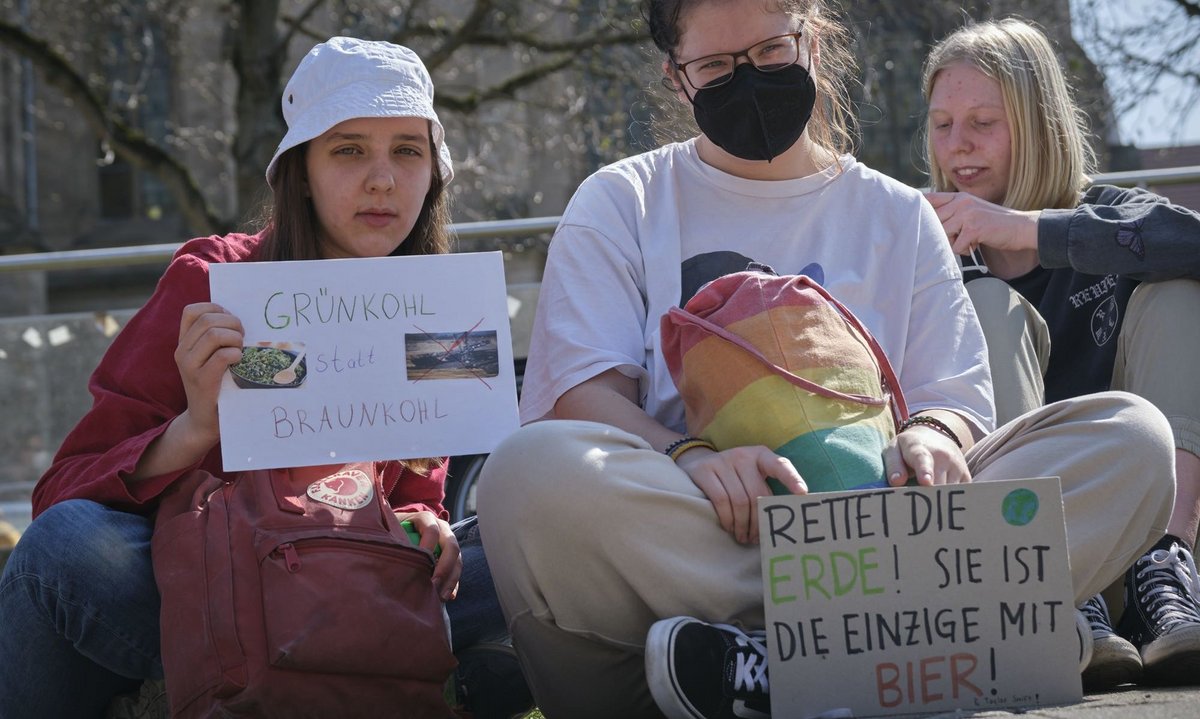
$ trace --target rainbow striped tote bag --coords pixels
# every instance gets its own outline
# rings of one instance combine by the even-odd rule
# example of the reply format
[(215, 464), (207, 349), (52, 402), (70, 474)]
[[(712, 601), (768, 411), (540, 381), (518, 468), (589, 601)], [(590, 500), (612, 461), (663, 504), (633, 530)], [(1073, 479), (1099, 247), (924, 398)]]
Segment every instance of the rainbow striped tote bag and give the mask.
[[(755, 269), (719, 277), (706, 285), (681, 308), (673, 307), (661, 319), (662, 348), (668, 368), (685, 404), (688, 434), (710, 441), (720, 449), (762, 444), (791, 460), (813, 492), (887, 485), (881, 452), (907, 417), (907, 409), (892, 367), (877, 342), (856, 317), (815, 281), (804, 275), (779, 276)], [(781, 484), (770, 481), (777, 494), (785, 491)]]

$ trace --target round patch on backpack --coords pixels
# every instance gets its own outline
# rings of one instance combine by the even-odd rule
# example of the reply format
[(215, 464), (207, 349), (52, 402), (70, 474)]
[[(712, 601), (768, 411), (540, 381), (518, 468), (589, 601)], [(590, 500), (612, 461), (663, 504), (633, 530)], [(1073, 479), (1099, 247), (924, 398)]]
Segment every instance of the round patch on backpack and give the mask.
[(361, 470), (349, 468), (312, 483), (307, 490), (307, 495), (314, 500), (342, 509), (356, 510), (366, 506), (372, 501), (374, 494), (374, 486), (369, 476)]

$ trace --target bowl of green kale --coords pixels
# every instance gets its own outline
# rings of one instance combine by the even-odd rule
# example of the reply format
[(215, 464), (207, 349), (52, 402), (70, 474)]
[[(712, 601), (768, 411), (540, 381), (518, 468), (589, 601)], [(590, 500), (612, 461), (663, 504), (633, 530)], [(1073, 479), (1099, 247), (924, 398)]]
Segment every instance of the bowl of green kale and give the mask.
[(304, 349), (293, 344), (287, 343), (283, 346), (269, 345), (243, 346), (241, 360), (229, 368), (234, 382), (238, 387), (250, 389), (294, 388), (303, 384), (307, 375), (306, 358), (303, 358), (292, 368), (296, 378), (290, 382), (280, 383), (275, 381), (276, 375), (282, 370), (288, 368)]

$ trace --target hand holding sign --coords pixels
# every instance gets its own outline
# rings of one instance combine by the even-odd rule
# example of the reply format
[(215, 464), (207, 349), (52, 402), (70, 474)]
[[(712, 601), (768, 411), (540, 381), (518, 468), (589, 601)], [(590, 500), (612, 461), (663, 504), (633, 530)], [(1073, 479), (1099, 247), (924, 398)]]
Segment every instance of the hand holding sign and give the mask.
[(211, 442), (205, 449), (206, 453), (219, 439), (219, 431), (217, 412), (219, 388), (226, 369), (240, 359), (243, 330), (240, 320), (218, 304), (209, 302), (188, 304), (181, 313), (179, 340), (174, 355), (187, 398), (188, 434), (203, 442), (211, 438)]
[(502, 263), (500, 253), (463, 254), (290, 262), (233, 263), (211, 266), (211, 293), (245, 329), (243, 359), (225, 376), (219, 400), (223, 466), (228, 470), (302, 466), (343, 462), (486, 453), (517, 427), (515, 382)]

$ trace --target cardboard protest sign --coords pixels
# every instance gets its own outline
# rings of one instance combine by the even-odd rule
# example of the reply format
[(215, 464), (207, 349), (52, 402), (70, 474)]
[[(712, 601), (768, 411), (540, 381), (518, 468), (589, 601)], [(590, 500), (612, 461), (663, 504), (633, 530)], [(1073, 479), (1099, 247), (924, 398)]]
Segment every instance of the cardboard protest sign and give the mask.
[(940, 712), (957, 709), (984, 710), (1072, 703), (1082, 700), (1076, 624), (1059, 479), (1051, 478), (759, 498), (759, 517), (772, 709), (774, 716), (809, 717), (844, 707), (858, 716)]
[(225, 375), (218, 402), (223, 462), (227, 471), (488, 452), (518, 427), (515, 381), (502, 259), (500, 252), (379, 258), (215, 264), (210, 267), (211, 298), (241, 320), (245, 334), (242, 360)]

